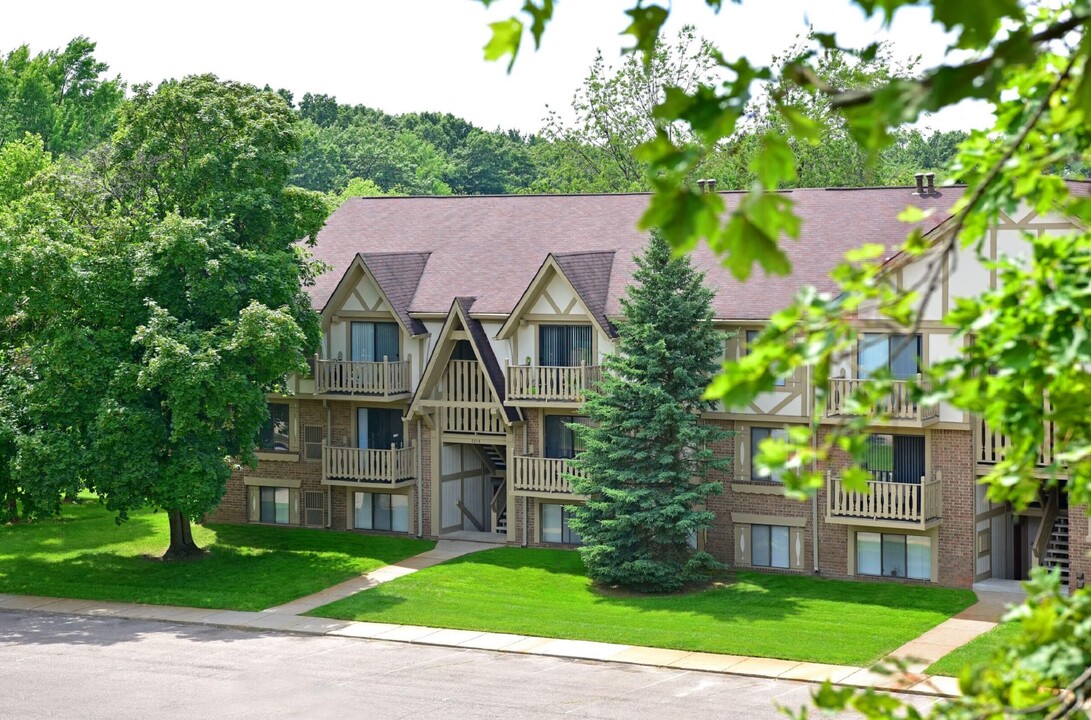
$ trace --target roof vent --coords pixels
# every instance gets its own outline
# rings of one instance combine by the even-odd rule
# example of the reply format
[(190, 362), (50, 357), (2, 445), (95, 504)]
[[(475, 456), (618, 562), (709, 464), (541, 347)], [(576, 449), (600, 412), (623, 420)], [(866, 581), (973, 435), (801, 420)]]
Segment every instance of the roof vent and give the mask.
[(706, 185), (708, 189), (708, 192), (716, 192), (717, 180), (713, 178), (707, 178), (706, 181)]
[(704, 194), (706, 191), (706, 179), (699, 179), (696, 181), (699, 189), (699, 193)]
[(934, 182), (935, 178), (935, 172), (929, 172), (924, 175), (926, 183), (926, 188), (928, 195), (932, 195), (936, 194), (935, 186)]
[(717, 183), (717, 180), (713, 178), (708, 178), (704, 179), (699, 179), (696, 181), (701, 194), (715, 192)]
[(916, 195), (924, 195), (924, 173), (916, 173), (914, 176), (916, 184)]

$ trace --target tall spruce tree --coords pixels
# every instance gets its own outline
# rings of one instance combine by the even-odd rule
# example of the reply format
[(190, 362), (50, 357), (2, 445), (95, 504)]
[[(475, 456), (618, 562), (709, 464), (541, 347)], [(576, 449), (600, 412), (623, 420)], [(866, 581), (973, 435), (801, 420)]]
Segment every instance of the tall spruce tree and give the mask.
[(617, 353), (605, 359), (602, 382), (590, 393), (584, 408), (591, 424), (572, 426), (585, 448), (572, 463), (584, 477), (570, 476), (574, 492), (589, 496), (587, 503), (573, 508), (571, 526), (585, 541), (580, 551), (592, 580), (649, 592), (671, 591), (702, 578), (719, 564), (707, 553), (694, 550), (690, 539), (711, 525), (713, 513), (697, 508), (723, 487), (707, 478), (710, 471), (726, 468), (729, 458), (715, 456), (713, 446), (729, 434), (715, 426), (699, 423), (699, 413), (709, 405), (702, 397), (709, 378), (718, 370), (725, 337), (712, 326), (711, 291), (703, 285), (704, 275), (694, 270), (687, 257), (673, 257), (666, 241), (655, 232), (644, 255), (636, 258), (638, 269), (622, 303), (625, 319), (618, 325)]

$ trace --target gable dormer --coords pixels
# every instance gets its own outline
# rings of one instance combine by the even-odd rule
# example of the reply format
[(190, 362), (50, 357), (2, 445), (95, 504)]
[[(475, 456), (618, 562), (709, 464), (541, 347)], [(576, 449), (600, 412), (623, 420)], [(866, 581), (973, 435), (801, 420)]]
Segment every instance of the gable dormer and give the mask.
[(422, 323), (409, 316), (408, 308), (428, 259), (428, 253), (375, 253), (357, 255), (344, 274), (322, 311), (323, 340), (322, 355), (316, 362), (315, 373), (317, 394), (342, 394), (405, 398), (412, 392), (419, 369), (420, 352), (414, 360), (413, 348), (420, 345), (414, 339), (428, 334)]

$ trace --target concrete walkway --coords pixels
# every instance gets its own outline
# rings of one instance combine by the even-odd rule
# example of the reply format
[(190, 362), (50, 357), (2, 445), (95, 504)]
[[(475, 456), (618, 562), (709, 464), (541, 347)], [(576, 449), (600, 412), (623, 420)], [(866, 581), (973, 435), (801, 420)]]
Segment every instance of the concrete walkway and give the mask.
[(1017, 585), (1001, 585), (975, 584), (974, 589), (978, 597), (977, 603), (894, 651), (888, 658), (906, 663), (909, 674), (923, 674), (924, 670), (934, 662), (996, 626), (1006, 612), (1009, 605), (1022, 603), (1026, 596)]
[(266, 609), (265, 613), (285, 615), (299, 615), (353, 595), (381, 584), (466, 554), (491, 549), (494, 545), (478, 542), (440, 539), (432, 550), (411, 557), (394, 564), (384, 566), (364, 575), (327, 588), (314, 594), (297, 599), (285, 604)]

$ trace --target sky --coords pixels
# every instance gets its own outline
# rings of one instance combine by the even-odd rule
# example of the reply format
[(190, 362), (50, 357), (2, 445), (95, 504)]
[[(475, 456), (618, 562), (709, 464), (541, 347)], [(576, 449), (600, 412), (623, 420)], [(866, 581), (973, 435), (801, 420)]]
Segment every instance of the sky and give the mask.
[[(559, 0), (541, 49), (535, 53), (528, 37), (510, 76), (505, 62), (484, 62), (482, 48), (489, 36), (488, 23), (515, 14), (523, 0), (495, 0), (487, 10), (476, 0), (308, 0), (251, 2), (247, 0), (188, 0), (182, 3), (112, 0), (50, 0), (9, 4), (0, 23), (0, 52), (28, 43), (33, 51), (63, 47), (73, 36), (86, 35), (99, 44), (95, 55), (131, 84), (211, 71), (222, 78), (292, 90), (298, 100), (306, 92), (330, 94), (342, 102), (367, 105), (388, 112), (437, 111), (454, 113), (482, 127), (538, 132), (549, 106), (565, 114), (598, 49), (610, 63), (619, 61), (621, 48), (631, 43), (620, 35), (627, 22), (623, 13), (635, 0)], [(887, 32), (845, 0), (746, 0), (740, 5), (726, 3), (718, 16), (699, 0), (675, 0), (666, 34), (672, 37), (683, 24), (691, 24), (730, 58), (742, 55), (763, 63), (813, 26), (820, 32), (837, 32), (842, 43), (865, 45), (877, 39), (890, 39), (898, 56), (922, 55), (922, 68), (940, 63), (947, 43), (942, 29), (931, 24), (924, 8), (903, 8)], [(982, 128), (991, 125), (988, 106), (965, 104), (924, 120), (921, 125), (940, 130)]]

